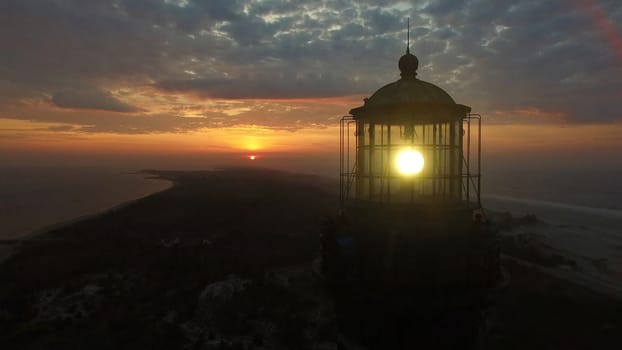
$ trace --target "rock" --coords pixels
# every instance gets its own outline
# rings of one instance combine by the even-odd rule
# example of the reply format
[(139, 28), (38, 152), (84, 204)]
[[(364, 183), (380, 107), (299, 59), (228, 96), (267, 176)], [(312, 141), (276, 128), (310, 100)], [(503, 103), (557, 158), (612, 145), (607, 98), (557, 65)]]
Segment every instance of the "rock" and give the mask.
[(539, 223), (541, 221), (533, 214), (528, 214), (521, 217), (514, 219), (513, 224), (513, 226), (534, 225)]
[(284, 288), (289, 288), (290, 286), (290, 282), (289, 278), (290, 277), (285, 274), (274, 271), (268, 271), (265, 275), (264, 279), (265, 283), (275, 285)]
[(255, 333), (259, 335), (264, 339), (268, 339), (273, 338), (277, 331), (277, 326), (272, 322), (268, 320), (258, 320), (252, 323), (254, 328), (253, 329)]
[(84, 319), (90, 316), (92, 312), (98, 309), (103, 299), (101, 292), (104, 288), (90, 283), (74, 293), (63, 295), (62, 289), (58, 288), (46, 290), (40, 293), (37, 303), (35, 304), (36, 316), (37, 321), (41, 321), (46, 322), (59, 320), (64, 321), (75, 321)]
[(168, 324), (175, 324), (177, 321), (179, 317), (178, 312), (173, 310), (171, 310), (163, 317), (162, 321)]
[(82, 288), (82, 293), (86, 296), (92, 296), (98, 293), (103, 290), (103, 287), (96, 285), (91, 284)]
[(200, 305), (209, 299), (214, 299), (229, 300), (236, 294), (244, 291), (251, 281), (247, 279), (242, 279), (235, 275), (230, 275), (226, 280), (215, 282), (208, 285), (205, 288), (199, 295), (199, 301)]
[(317, 343), (313, 344), (312, 349), (315, 350), (338, 350), (338, 346), (336, 343), (332, 342), (324, 342), (322, 343)]

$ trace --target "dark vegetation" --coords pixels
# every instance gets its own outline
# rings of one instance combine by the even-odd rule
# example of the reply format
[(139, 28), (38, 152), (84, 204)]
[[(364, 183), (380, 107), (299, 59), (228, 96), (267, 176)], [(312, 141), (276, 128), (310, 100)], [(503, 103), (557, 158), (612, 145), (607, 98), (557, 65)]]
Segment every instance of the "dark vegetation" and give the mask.
[[(175, 172), (151, 171), (153, 175), (174, 180), (177, 186), (98, 216), (52, 231), (21, 244), (20, 251), (0, 266), (0, 349), (335, 349), (336, 330), (329, 310), (322, 304), (321, 291), (310, 276), (310, 263), (318, 251), (318, 230), (323, 216), (334, 214), (338, 203), (333, 184), (321, 178), (264, 170), (231, 169), (211, 172)], [(622, 302), (543, 274), (507, 260), (504, 264), (511, 276), (511, 284), (496, 300), (491, 319), (491, 329), (485, 349), (618, 349), (622, 340)], [(523, 238), (514, 238), (503, 243), (508, 255), (529, 257), (531, 247), (522, 243)], [(509, 227), (538, 223), (536, 218), (514, 221)]]
[(622, 302), (618, 299), (597, 294), (586, 288), (538, 272), (514, 261), (506, 260), (503, 265), (512, 277), (510, 285), (495, 301), (492, 318), (492, 326), (484, 349), (618, 349), (622, 344)]
[[(491, 326), (485, 349), (616, 349), (622, 347), (622, 299), (598, 294), (587, 288), (551, 276), (530, 268), (529, 263), (543, 268), (571, 270), (576, 271), (580, 269), (576, 261), (563, 255), (553, 247), (544, 243), (545, 239), (530, 229), (540, 225), (548, 225), (533, 215), (514, 217), (507, 213), (492, 213), (491, 218), (502, 231), (500, 236), (501, 250), (506, 257), (501, 264), (509, 274), (511, 281), (508, 288), (494, 298), (495, 305), (492, 309)], [(603, 262), (595, 260), (595, 264)]]
[[(324, 180), (316, 177), (269, 171), (233, 169), (213, 172), (151, 172), (176, 182), (177, 186), (99, 216), (47, 233), (43, 236), (23, 243), (20, 252), (0, 267), (0, 344), (9, 344), (11, 348), (163, 348), (234, 348), (243, 343), (260, 344), (271, 341), (276, 348), (301, 348), (306, 341), (302, 332), (309, 327), (307, 314), (317, 308), (312, 300), (301, 296), (286, 286), (291, 276), (270, 277), (277, 268), (309, 264), (318, 251), (317, 230), (321, 217), (334, 213), (337, 202)], [(200, 298), (202, 291), (211, 283), (228, 280), (230, 275), (248, 282), (245, 288), (230, 295)], [(92, 286), (97, 290), (91, 294), (84, 291), (85, 286)], [(40, 302), (46, 293), (52, 295), (50, 302)], [(199, 310), (212, 315), (206, 320)]]

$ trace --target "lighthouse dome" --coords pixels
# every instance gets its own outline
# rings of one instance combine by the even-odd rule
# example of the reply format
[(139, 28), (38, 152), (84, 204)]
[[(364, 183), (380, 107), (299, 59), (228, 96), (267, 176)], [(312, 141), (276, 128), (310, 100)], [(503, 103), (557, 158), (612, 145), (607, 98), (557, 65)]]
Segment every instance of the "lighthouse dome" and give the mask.
[(416, 78), (402, 78), (402, 79), (386, 85), (377, 90), (367, 101), (366, 105), (371, 106), (389, 105), (403, 103), (445, 104), (453, 105), (455, 102), (449, 94), (438, 86)]
[(459, 118), (470, 112), (470, 107), (458, 104), (454, 100), (445, 90), (431, 83), (416, 78), (419, 61), (416, 56), (407, 51), (399, 60), (398, 64), (401, 74), (401, 79), (383, 86), (368, 98), (366, 98), (363, 106), (353, 109), (349, 112), (356, 118), (391, 119), (408, 118), (427, 119), (431, 122)]

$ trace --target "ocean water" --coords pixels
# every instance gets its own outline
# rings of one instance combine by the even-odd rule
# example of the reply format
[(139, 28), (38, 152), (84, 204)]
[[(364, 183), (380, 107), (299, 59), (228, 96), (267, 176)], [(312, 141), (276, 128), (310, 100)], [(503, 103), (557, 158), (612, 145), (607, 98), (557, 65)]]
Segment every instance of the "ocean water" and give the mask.
[(600, 171), (592, 169), (557, 170), (553, 169), (529, 172), (503, 169), (496, 171), (491, 171), (484, 183), (482, 202), (483, 206), (490, 211), (511, 213), (514, 218), (526, 215), (535, 215), (538, 220), (537, 224), (518, 228), (505, 234), (529, 234), (557, 254), (562, 255), (578, 263), (576, 269), (548, 269), (550, 274), (580, 283), (596, 290), (622, 298), (622, 183), (619, 179), (622, 173), (615, 171)]
[(147, 179), (145, 175), (114, 169), (80, 168), (0, 168), (0, 239), (16, 239), (49, 226), (87, 215), (96, 214), (128, 201), (143, 197), (170, 187), (171, 182), (163, 180)]
[(578, 168), (568, 167), (515, 167), (507, 166), (488, 169), (483, 173), (483, 184), (482, 193), (510, 197), (559, 203), (584, 207), (622, 210), (622, 170), (617, 167), (582, 167)]

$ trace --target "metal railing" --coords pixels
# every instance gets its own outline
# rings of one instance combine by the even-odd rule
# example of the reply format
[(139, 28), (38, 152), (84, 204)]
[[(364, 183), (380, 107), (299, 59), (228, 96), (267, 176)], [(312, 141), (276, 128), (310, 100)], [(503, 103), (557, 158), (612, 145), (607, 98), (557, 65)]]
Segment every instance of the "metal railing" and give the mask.
[[(481, 157), (482, 131), (481, 114), (468, 114), (463, 119), (463, 130), (466, 140), (461, 137), (462, 143), (461, 161), (462, 165), (462, 173), (455, 175), (447, 175), (421, 176), (420, 180), (435, 180), (460, 179), (462, 189), (460, 197), (469, 205), (476, 204), (479, 208), (481, 204)], [(343, 116), (340, 120), (340, 202), (342, 207), (351, 196), (352, 187), (356, 184), (357, 180), (375, 178), (388, 181), (400, 178), (399, 175), (388, 174), (378, 175), (368, 174), (361, 176), (357, 172), (357, 152), (370, 147), (364, 145), (359, 147), (359, 137), (356, 122), (353, 116)], [(450, 146), (434, 145), (436, 146), (422, 145), (424, 149), (433, 146), (435, 150), (446, 149)], [(389, 150), (395, 146), (388, 144), (384, 144), (375, 147)], [(476, 137), (472, 136), (472, 131), (475, 127), (477, 131)], [(382, 191), (385, 186), (381, 186)], [(354, 141), (350, 140), (353, 136)], [(476, 146), (476, 150), (472, 149)]]

